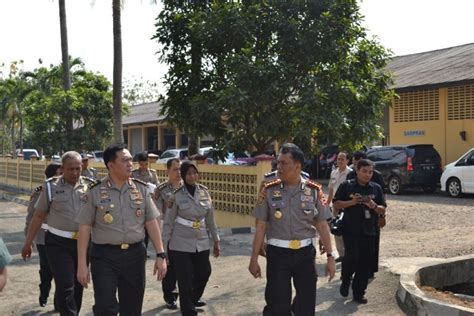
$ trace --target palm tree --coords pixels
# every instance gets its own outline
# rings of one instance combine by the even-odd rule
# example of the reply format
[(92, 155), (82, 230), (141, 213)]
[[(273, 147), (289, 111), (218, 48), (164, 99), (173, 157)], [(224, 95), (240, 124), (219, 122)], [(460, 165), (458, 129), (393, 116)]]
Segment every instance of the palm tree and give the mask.
[(117, 143), (124, 143), (122, 124), (122, 47), (121, 24), (121, 0), (113, 0), (112, 6), (113, 14), (113, 40), (114, 50), (113, 73), (113, 108), (114, 130), (114, 141)]

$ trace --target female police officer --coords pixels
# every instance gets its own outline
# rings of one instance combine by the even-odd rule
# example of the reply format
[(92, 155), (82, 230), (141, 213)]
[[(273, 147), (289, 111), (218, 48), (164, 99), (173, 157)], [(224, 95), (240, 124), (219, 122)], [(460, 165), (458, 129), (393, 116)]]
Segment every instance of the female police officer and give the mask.
[(211, 273), (211, 267), (209, 259), (210, 248), (208, 230), (214, 240), (213, 255), (218, 258), (220, 251), (220, 241), (215, 222), (212, 203), (209, 193), (206, 187), (198, 183), (198, 168), (192, 161), (183, 161), (180, 168), (181, 176), (185, 183), (173, 193), (169, 201), (163, 228), (163, 241), (168, 245), (169, 253), (174, 265), (179, 288), (180, 308), (184, 316), (198, 314), (195, 307), (206, 305), (200, 299)]

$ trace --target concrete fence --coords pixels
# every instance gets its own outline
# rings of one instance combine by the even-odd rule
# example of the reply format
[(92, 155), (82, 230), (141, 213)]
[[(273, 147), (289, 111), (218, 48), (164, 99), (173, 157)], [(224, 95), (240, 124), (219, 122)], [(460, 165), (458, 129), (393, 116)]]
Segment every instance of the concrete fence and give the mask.
[[(252, 210), (256, 204), (259, 186), (264, 174), (271, 170), (271, 162), (267, 161), (261, 161), (255, 166), (237, 166), (217, 165), (199, 164), (200, 183), (208, 187), (211, 195), (216, 212), (216, 220), (219, 227), (225, 228), (248, 227), (254, 226), (254, 220), (251, 214)], [(44, 180), (44, 170), (50, 161), (42, 161), (10, 159), (0, 158), (0, 185), (14, 188), (29, 191), (42, 184)], [(150, 168), (157, 170), (159, 182), (167, 180), (165, 164), (151, 164)], [(99, 179), (107, 174), (107, 170), (103, 163), (94, 162), (90, 162), (89, 166), (98, 169)]]

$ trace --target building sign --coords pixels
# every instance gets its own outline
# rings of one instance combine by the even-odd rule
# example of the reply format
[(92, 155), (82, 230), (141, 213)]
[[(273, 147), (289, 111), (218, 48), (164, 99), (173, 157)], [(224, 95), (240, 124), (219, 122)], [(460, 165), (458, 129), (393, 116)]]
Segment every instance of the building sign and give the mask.
[(425, 131), (423, 130), (407, 130), (403, 132), (405, 137), (412, 137), (425, 136)]

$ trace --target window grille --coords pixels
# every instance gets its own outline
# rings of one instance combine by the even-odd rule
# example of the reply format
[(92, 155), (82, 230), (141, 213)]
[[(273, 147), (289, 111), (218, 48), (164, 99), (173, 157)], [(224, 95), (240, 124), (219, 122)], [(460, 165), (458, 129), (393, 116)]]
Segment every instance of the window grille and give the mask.
[(424, 90), (409, 92), (404, 92), (399, 94), (399, 98), (395, 99), (394, 106), (394, 120), (396, 123), (401, 122), (426, 121), (437, 120), (439, 119), (439, 93), (437, 89), (432, 90)]
[(448, 110), (448, 120), (474, 119), (474, 85), (465, 85), (463, 86), (457, 86), (448, 88), (448, 102), (447, 106)]

